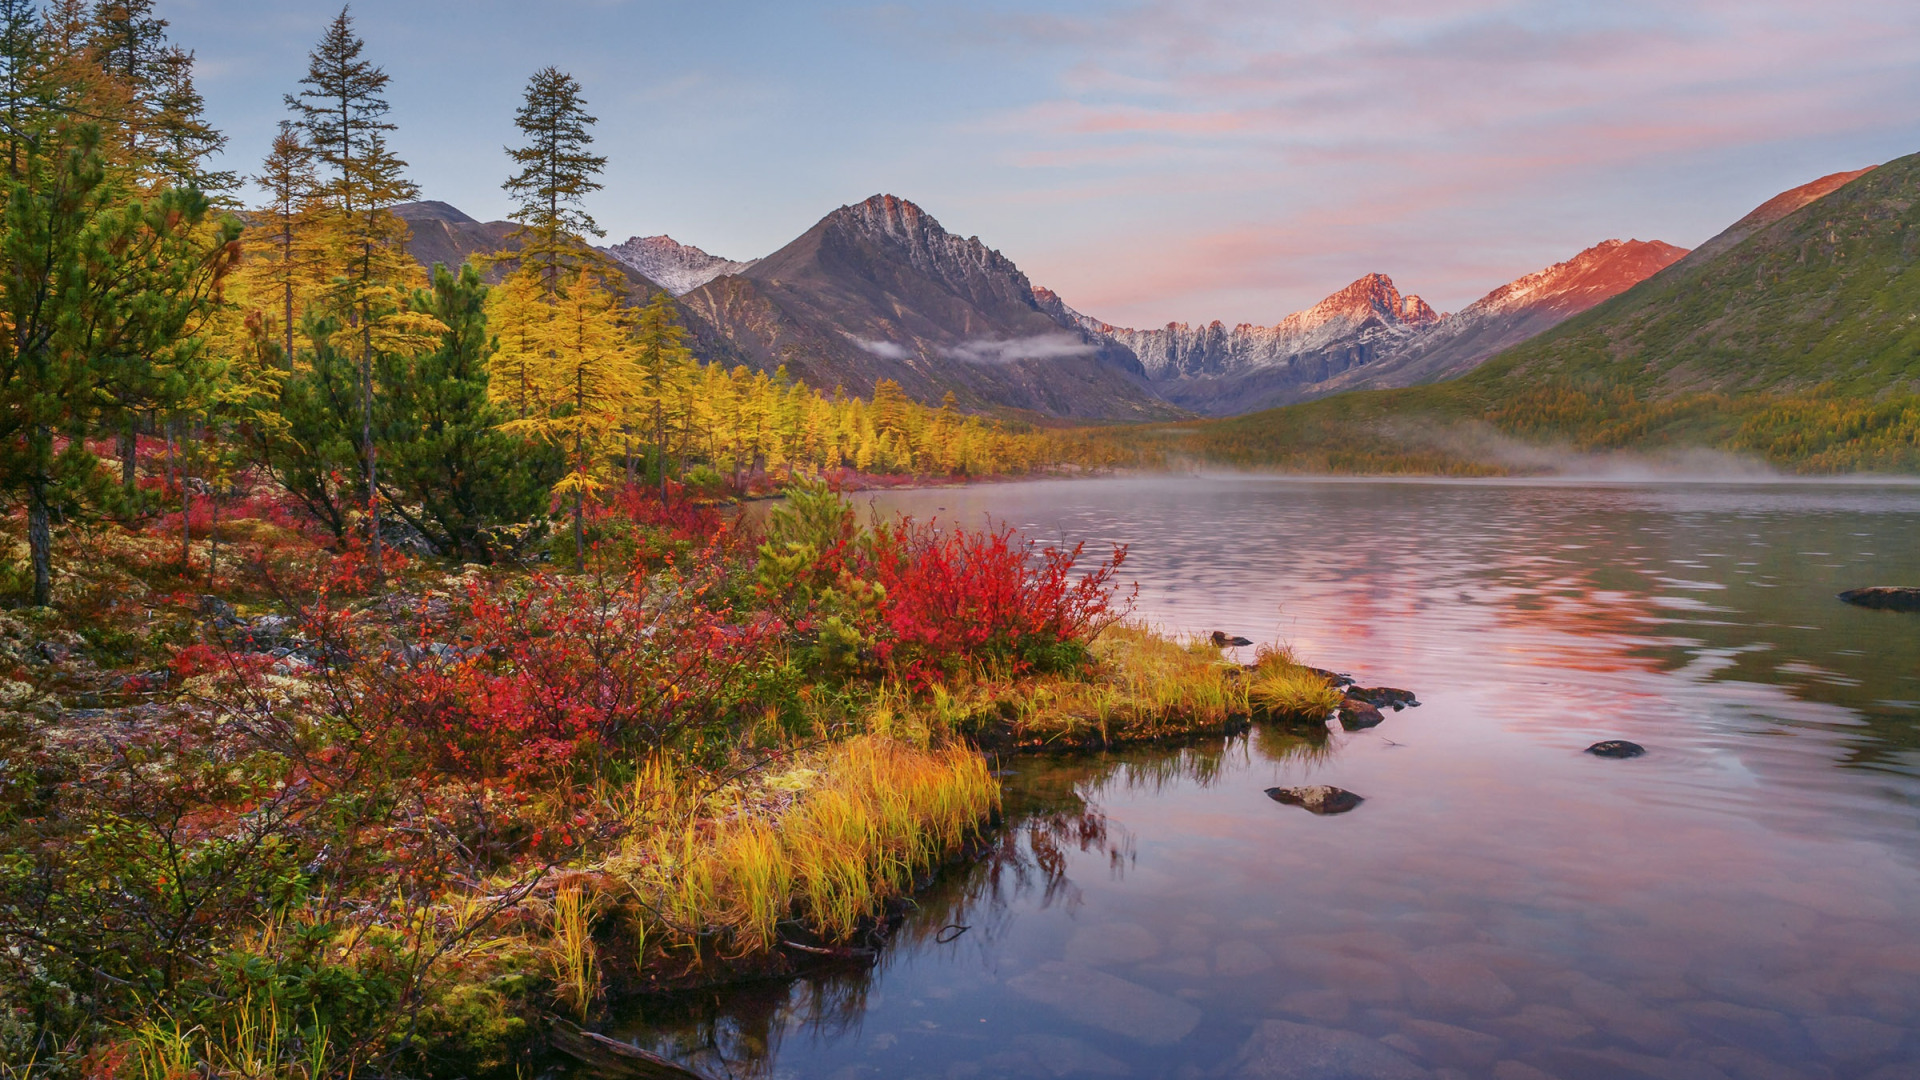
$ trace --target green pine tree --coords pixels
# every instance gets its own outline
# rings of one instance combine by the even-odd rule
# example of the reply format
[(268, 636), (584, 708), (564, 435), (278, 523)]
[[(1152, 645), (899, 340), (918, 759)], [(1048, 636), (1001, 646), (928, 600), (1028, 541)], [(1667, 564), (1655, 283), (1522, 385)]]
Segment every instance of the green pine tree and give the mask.
[(550, 299), (570, 272), (586, 268), (608, 277), (612, 267), (582, 239), (587, 235), (605, 236), (584, 206), (584, 196), (603, 188), (596, 178), (605, 167), (606, 158), (589, 152), (593, 141), (590, 129), (598, 120), (587, 113), (579, 82), (551, 66), (532, 75), (514, 122), (527, 139), (527, 145), (506, 151), (520, 169), (502, 185), (516, 202), (511, 218), (520, 225), (509, 238), (517, 243), (521, 265), (536, 274)]
[(0, 338), (0, 486), (27, 502), (34, 603), (51, 601), (51, 521), (55, 511), (80, 512), (103, 501), (101, 475), (84, 439), (123, 398), (137, 364), (142, 388), (184, 398), (201, 381), (219, 377), (202, 363), (201, 341), (190, 331), (213, 304), (214, 289), (235, 256), (238, 226), (230, 220), (208, 230), (209, 203), (197, 190), (170, 190), (144, 199), (131, 191), (108, 165), (100, 129), (49, 110), (30, 124), (17, 174), (6, 185), (0, 245), (0, 303), (10, 331)]
[(436, 350), (414, 356), (385, 355), (381, 370), (384, 480), (394, 511), (428, 538), (442, 554), (466, 560), (492, 562), (509, 550), (492, 532), (493, 525), (534, 520), (544, 508), (548, 491), (566, 469), (561, 452), (502, 433), (499, 428), (508, 418), (488, 397), (489, 362), (495, 346), (487, 329), (486, 307), (488, 288), (470, 263), (457, 274), (437, 265), (431, 291), (417, 292), (412, 306), (431, 315), (447, 328)]

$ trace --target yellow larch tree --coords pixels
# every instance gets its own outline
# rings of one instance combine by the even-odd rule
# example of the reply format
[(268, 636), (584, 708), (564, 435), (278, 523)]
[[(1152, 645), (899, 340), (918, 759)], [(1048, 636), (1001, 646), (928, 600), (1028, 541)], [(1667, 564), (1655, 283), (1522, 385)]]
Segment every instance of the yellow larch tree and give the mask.
[[(596, 274), (577, 271), (548, 303), (538, 300), (540, 270), (522, 269), (513, 277), (530, 279), (515, 288), (528, 290), (531, 351), (518, 352), (504, 371), (516, 383), (495, 392), (496, 400), (517, 404), (524, 412), (501, 426), (503, 430), (556, 445), (568, 455), (568, 471), (553, 488), (556, 497), (571, 501), (577, 566), (584, 566), (585, 543), (584, 512), (587, 499), (606, 485), (609, 463), (644, 395), (642, 371), (636, 362), (627, 314), (616, 294), (604, 287)], [(496, 379), (504, 368), (495, 366)]]

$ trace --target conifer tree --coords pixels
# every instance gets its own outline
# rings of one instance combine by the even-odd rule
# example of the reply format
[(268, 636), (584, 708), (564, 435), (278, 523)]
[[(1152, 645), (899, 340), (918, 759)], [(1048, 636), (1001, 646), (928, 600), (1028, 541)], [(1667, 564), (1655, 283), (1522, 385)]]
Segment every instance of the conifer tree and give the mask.
[(237, 252), (238, 225), (227, 222), (207, 232), (208, 203), (198, 191), (175, 189), (145, 199), (127, 190), (108, 168), (100, 130), (51, 110), (30, 127), (17, 175), (7, 183), (0, 249), (0, 304), (7, 332), (0, 339), (0, 487), (26, 497), (35, 604), (47, 604), (51, 596), (51, 516), (57, 505), (80, 509), (100, 498), (97, 468), (85, 440), (130, 358), (146, 358), (176, 397), (197, 377), (202, 344), (190, 330), (213, 304), (215, 288)]
[(593, 140), (590, 129), (598, 120), (589, 114), (577, 80), (551, 66), (532, 75), (514, 121), (528, 141), (524, 147), (506, 150), (519, 169), (502, 186), (516, 202), (511, 218), (520, 225), (509, 238), (519, 244), (518, 260), (535, 273), (547, 297), (552, 298), (566, 274), (587, 267), (606, 275), (611, 269), (582, 237), (606, 235), (584, 208), (584, 196), (603, 187), (596, 178), (603, 169), (607, 158), (589, 153)]
[(691, 353), (685, 344), (686, 333), (679, 321), (671, 296), (663, 291), (655, 294), (639, 313), (635, 337), (636, 358), (640, 374), (639, 397), (633, 404), (644, 411), (639, 418), (653, 430), (653, 453), (658, 485), (663, 497), (666, 493), (668, 441), (667, 428), (668, 413), (691, 363)]
[(32, 0), (0, 0), (0, 124), (4, 124), (5, 151), (9, 178), (18, 178), (25, 146), (31, 125), (52, 105), (51, 87), (46, 70), (47, 54), (42, 23)]
[(416, 293), (411, 305), (445, 325), (438, 348), (415, 357), (392, 353), (383, 357), (382, 425), (389, 448), (384, 482), (393, 489), (395, 513), (408, 521), (445, 555), (489, 563), (504, 552), (487, 528), (496, 523), (525, 521), (539, 515), (548, 490), (564, 467), (555, 447), (529, 447), (524, 440), (498, 430), (507, 418), (489, 398), (489, 362), (493, 349), (487, 318), (488, 288), (470, 263), (456, 275), (442, 265), (435, 268), (432, 290)]
[(283, 121), (254, 184), (269, 195), (264, 211), (269, 223), (263, 276), (278, 310), (282, 361), (291, 371), (295, 355), (296, 308), (315, 276), (312, 265), (313, 192), (318, 184), (312, 149), (302, 141), (299, 131), (291, 121)]
[(586, 499), (603, 486), (607, 463), (641, 394), (640, 370), (635, 366), (626, 313), (616, 295), (585, 270), (577, 270), (554, 298), (547, 347), (528, 358), (530, 399), (527, 414), (502, 424), (503, 430), (559, 447), (567, 456), (567, 471), (553, 488), (555, 495), (571, 502), (576, 562), (585, 565), (584, 509)]
[(228, 139), (204, 118), (204, 100), (193, 81), (194, 53), (170, 46), (156, 58), (145, 118), (149, 134), (144, 152), (150, 162), (149, 169), (162, 183), (194, 187), (222, 202), (241, 185), (237, 174), (231, 171), (207, 169), (207, 160), (226, 147)]
[(312, 53), (302, 92), (285, 96), (324, 176), (318, 193), (326, 210), (337, 273), (329, 302), (342, 317), (359, 376), (361, 423), (359, 446), (373, 565), (380, 567), (378, 450), (374, 435), (375, 344), (383, 323), (425, 331), (418, 320), (407, 320), (402, 300), (420, 272), (405, 250), (408, 228), (391, 210), (392, 205), (418, 197), (418, 188), (401, 175), (405, 165), (387, 145), (386, 137), (396, 126), (385, 119), (390, 107), (383, 94), (390, 76), (363, 57), (365, 42), (355, 33), (349, 8), (341, 9)]

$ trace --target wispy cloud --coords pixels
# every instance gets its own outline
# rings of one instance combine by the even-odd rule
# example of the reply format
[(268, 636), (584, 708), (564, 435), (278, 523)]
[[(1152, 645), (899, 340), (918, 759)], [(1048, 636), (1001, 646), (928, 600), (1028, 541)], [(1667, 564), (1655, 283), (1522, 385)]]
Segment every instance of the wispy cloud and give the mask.
[(1002, 363), (1021, 360), (1045, 360), (1093, 354), (1095, 348), (1074, 335), (1062, 333), (1004, 340), (975, 339), (939, 350), (944, 357), (971, 363)]
[(849, 341), (862, 350), (879, 358), (898, 361), (910, 358), (915, 354), (906, 347), (889, 341), (869, 339), (850, 334), (846, 334)]
[[(1858, 0), (1839, 6), (1807, 0), (1608, 0), (1309, 0), (1281, 5), (1251, 0), (1154, 0), (1081, 13), (1004, 13), (971, 22), (979, 41), (1053, 56), (1055, 92), (968, 121), (980, 141), (999, 141), (1005, 165), (1037, 174), (1015, 200), (1081, 207), (1077, 214), (1127, 221), (1127, 229), (1063, 238), (1023, 264), (1086, 311), (1147, 324), (1176, 317), (1265, 318), (1308, 303), (1365, 269), (1390, 269), (1403, 284), (1456, 306), (1509, 278), (1617, 233), (1696, 243), (1771, 193), (1825, 172), (1869, 164), (1860, 151), (1821, 157), (1822, 147), (1876, 145), (1888, 157), (1920, 145), (1920, 7), (1905, 0)], [(1262, 311), (1226, 309), (1263, 295)]]

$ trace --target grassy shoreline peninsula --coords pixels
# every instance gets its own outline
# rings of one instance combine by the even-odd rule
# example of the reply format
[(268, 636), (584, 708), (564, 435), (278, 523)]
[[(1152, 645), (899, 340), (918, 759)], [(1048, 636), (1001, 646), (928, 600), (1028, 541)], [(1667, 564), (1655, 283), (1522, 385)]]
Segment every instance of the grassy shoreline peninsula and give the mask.
[(230, 574), (213, 590), (181, 572), (168, 537), (101, 525), (80, 542), (58, 606), (0, 612), (0, 934), (0, 1055), (7, 1077), (180, 1077), (508, 1076), (532, 1067), (558, 1019), (591, 1026), (614, 1002), (744, 978), (775, 976), (878, 949), (932, 875), (990, 845), (1002, 798), (988, 754), (1087, 749), (1233, 733), (1262, 718), (1321, 726), (1342, 698), (1325, 677), (1273, 648), (1243, 667), (1208, 640), (1176, 641), (1131, 621), (1123, 551), (1038, 546), (1011, 532), (965, 532), (904, 520), (865, 522), (838, 492), (804, 484), (749, 525), (731, 510), (631, 490), (589, 515), (585, 566), (467, 565), (341, 545), (263, 512), (224, 523)]

